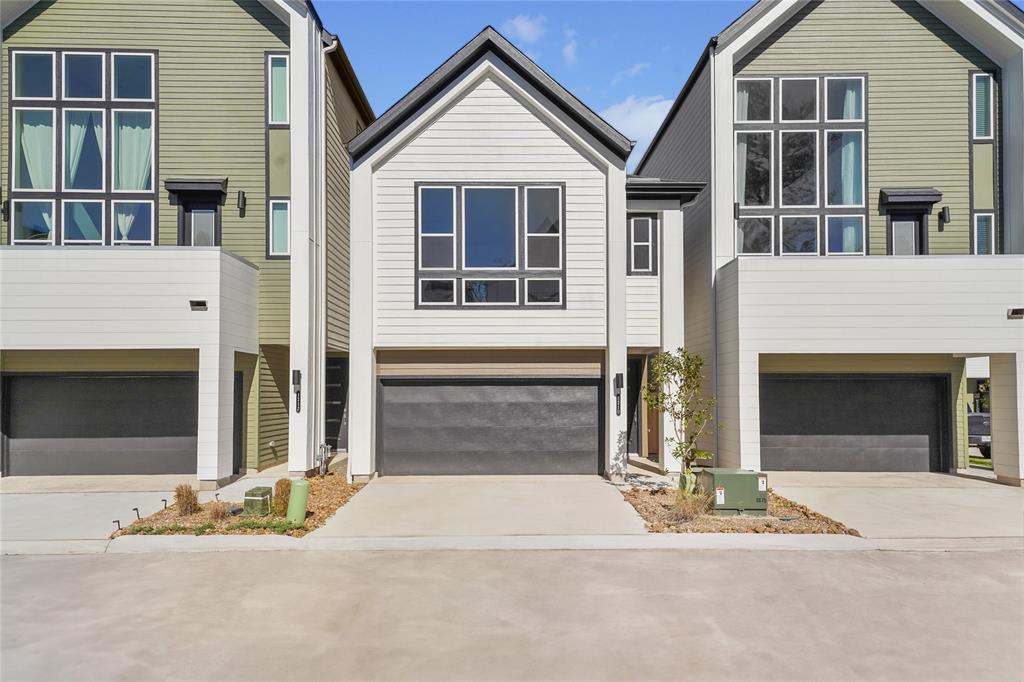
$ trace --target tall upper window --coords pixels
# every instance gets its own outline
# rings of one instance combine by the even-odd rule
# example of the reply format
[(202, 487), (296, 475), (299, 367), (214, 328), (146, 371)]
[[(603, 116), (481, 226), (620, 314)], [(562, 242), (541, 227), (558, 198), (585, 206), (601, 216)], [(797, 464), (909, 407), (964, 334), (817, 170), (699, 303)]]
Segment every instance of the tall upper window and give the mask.
[(857, 75), (797, 75), (741, 77), (735, 78), (735, 179), (736, 255), (829, 255), (863, 254), (867, 220), (866, 179), (866, 76)]
[(11, 83), (12, 121), (10, 143), (12, 167), (10, 186), (12, 243), (78, 244), (153, 244), (155, 237), (155, 110), (156, 104), (155, 53), (57, 50), (13, 50)]
[(629, 262), (627, 271), (627, 275), (657, 275), (657, 246), (658, 240), (657, 231), (657, 216), (652, 215), (632, 215), (628, 217), (627, 226), (628, 248), (627, 253)]
[(268, 94), (268, 119), (271, 124), (289, 124), (289, 71), (287, 55), (269, 55), (268, 60), (269, 83)]
[(974, 139), (993, 139), (993, 132), (994, 106), (993, 79), (990, 74), (976, 73), (973, 77), (973, 112), (972, 116), (973, 122), (972, 127)]
[(439, 185), (421, 185), (417, 188), (416, 235), (416, 304), (420, 306), (503, 306), (562, 305), (564, 220), (563, 213), (563, 187), (559, 185)]

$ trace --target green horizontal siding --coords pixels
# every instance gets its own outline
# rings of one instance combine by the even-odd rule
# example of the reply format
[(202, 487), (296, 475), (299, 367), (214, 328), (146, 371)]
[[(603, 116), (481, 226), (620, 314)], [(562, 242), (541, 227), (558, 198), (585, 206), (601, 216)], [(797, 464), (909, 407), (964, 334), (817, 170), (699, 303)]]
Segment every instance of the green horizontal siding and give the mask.
[(969, 91), (971, 70), (995, 70), (995, 64), (915, 1), (907, 0), (829, 0), (809, 3), (736, 65), (736, 75), (831, 73), (866, 73), (868, 77), (868, 209), (870, 254), (886, 253), (886, 219), (878, 204), (881, 187), (935, 187), (943, 193), (942, 205), (950, 206), (952, 221), (939, 233), (937, 218), (929, 220), (929, 250), (936, 254), (964, 254), (970, 251), (970, 170)]
[[(288, 29), (257, 0), (176, 0), (172, 2), (120, 2), (109, 0), (64, 0), (38, 3), (4, 30), (2, 58), (2, 147), (8, 150), (8, 48), (30, 47), (47, 48), (145, 49), (158, 51), (159, 116), (158, 190), (159, 243), (176, 244), (177, 207), (170, 204), (162, 182), (168, 178), (229, 178), (229, 195), (223, 210), (223, 246), (257, 265), (260, 270), (260, 339), (262, 343), (288, 343), (289, 333), (289, 261), (265, 259), (266, 182), (264, 51), (288, 51)], [(0, 178), (6, 195), (9, 152), (0, 155)], [(235, 195), (239, 189), (247, 193), (247, 209), (243, 219), (236, 208)], [(0, 239), (6, 244), (8, 224), (0, 226)]]

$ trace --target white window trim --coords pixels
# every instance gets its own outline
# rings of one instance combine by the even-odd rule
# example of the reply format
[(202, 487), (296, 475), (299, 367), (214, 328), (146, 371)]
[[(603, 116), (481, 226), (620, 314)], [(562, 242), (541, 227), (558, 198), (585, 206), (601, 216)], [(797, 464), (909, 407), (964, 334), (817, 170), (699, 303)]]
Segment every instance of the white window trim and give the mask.
[[(825, 252), (827, 256), (862, 256), (866, 255), (867, 244), (866, 239), (866, 215), (858, 213), (856, 214), (827, 214), (825, 217), (825, 227), (824, 231), (825, 247)], [(828, 223), (828, 218), (856, 218), (860, 220), (861, 228), (861, 241), (862, 247), (859, 252), (831, 251), (828, 238), (829, 234)]]
[[(61, 205), (61, 243), (72, 245), (105, 245), (106, 222), (105, 201), (97, 199), (62, 199), (60, 203)], [(66, 229), (67, 223), (65, 213), (65, 208), (68, 204), (81, 203), (99, 204), (101, 209), (101, 217), (100, 224), (101, 236), (99, 240), (68, 240), (66, 233)]]
[(156, 138), (156, 118), (154, 109), (111, 109), (110, 127), (112, 163), (117, 160), (117, 145), (116, 130), (117, 114), (122, 112), (133, 113), (143, 112), (150, 114), (151, 148), (150, 189), (146, 190), (140, 189), (118, 190), (112, 172), (111, 177), (111, 194), (148, 194), (156, 191), (156, 181), (154, 173), (156, 164), (155, 144)]
[(29, 240), (15, 240), (15, 233), (14, 216), (16, 212), (14, 207), (20, 203), (49, 203), (51, 211), (51, 220), (56, 221), (58, 217), (56, 211), (56, 202), (52, 199), (16, 198), (10, 200), (11, 204), (9, 224), (10, 243), (14, 245), (53, 245), (56, 231), (56, 227), (51, 228), (50, 233), (49, 241)]
[[(64, 90), (61, 94), (62, 100), (66, 101), (81, 102), (101, 102), (106, 100), (107, 84), (106, 78), (107, 62), (105, 54), (101, 52), (79, 51), (64, 51), (61, 56), (61, 83)], [(71, 97), (66, 95), (66, 85), (68, 81), (66, 71), (66, 61), (68, 56), (96, 56), (100, 57), (101, 71), (101, 92), (99, 97), (95, 98)]]
[[(816, 130), (795, 129), (791, 130), (779, 130), (779, 138), (778, 171), (777, 176), (780, 182), (778, 190), (779, 207), (783, 209), (798, 208), (818, 208), (821, 202), (820, 193), (821, 189), (820, 166), (821, 137)], [(814, 135), (815, 143), (814, 173), (815, 179), (815, 203), (803, 205), (797, 204), (792, 205), (783, 203), (783, 178), (782, 165), (784, 156), (782, 152), (782, 140), (783, 136), (792, 133), (809, 133)], [(863, 141), (862, 143), (862, 155), (863, 153)]]
[[(756, 124), (773, 123), (775, 118), (774, 115), (775, 92), (774, 83), (774, 78), (770, 77), (739, 77), (734, 78), (733, 103), (734, 123), (743, 124)], [(770, 87), (769, 101), (770, 105), (769, 119), (745, 120), (739, 120), (736, 106), (738, 86), (741, 82), (754, 82), (756, 81), (765, 81), (769, 83)]]
[[(52, 107), (12, 107), (11, 112), (10, 162), (11, 184), (13, 191), (31, 193), (52, 193), (56, 191), (56, 175), (57, 149), (56, 140), (58, 124), (63, 125), (62, 121), (57, 121), (56, 108)], [(51, 129), (51, 159), (50, 166), (52, 173), (53, 186), (46, 188), (20, 188), (15, 186), (16, 170), (16, 123), (18, 111), (47, 111), (51, 113), (52, 124)]]
[[(66, 142), (64, 138), (66, 128), (66, 115), (68, 111), (100, 112), (103, 129), (103, 141), (101, 145), (101, 188), (91, 190), (67, 188), (67, 176), (65, 169), (65, 158), (61, 158), (61, 183), (63, 192), (88, 193), (105, 193), (106, 170), (107, 172), (106, 143), (108, 136), (108, 130), (105, 110), (101, 108), (77, 107), (70, 107), (62, 109), (61, 125), (62, 143)], [(67, 144), (62, 144), (62, 152), (66, 152)]]
[[(824, 119), (826, 123), (861, 123), (865, 122), (867, 103), (865, 89), (865, 78), (862, 76), (826, 76), (824, 86), (825, 103), (824, 110)], [(856, 119), (847, 119), (843, 118), (835, 119), (829, 118), (828, 111), (828, 86), (829, 82), (834, 80), (859, 80), (861, 84), (861, 116)]]
[[(467, 271), (498, 271), (505, 270), (510, 271), (519, 270), (520, 257), (519, 246), (521, 232), (518, 187), (514, 185), (462, 185), (462, 218), (459, 222), (462, 230), (461, 269)], [(510, 267), (470, 267), (466, 265), (466, 190), (482, 190), (484, 189), (504, 189), (513, 191), (515, 202), (515, 237), (514, 241), (515, 249), (515, 264)]]
[[(996, 253), (995, 244), (995, 234), (996, 230), (995, 215), (993, 212), (988, 212), (982, 211), (974, 214), (973, 221), (973, 231), (974, 249), (973, 253), (976, 255), (993, 255)], [(989, 250), (988, 254), (982, 254), (978, 247), (978, 219), (981, 217), (989, 217), (991, 221), (990, 236)]]
[[(479, 307), (510, 306), (519, 306), (519, 278), (501, 278), (479, 277), (477, 278), (463, 278), (462, 281), (462, 306)], [(479, 282), (501, 282), (505, 281), (515, 283), (515, 300), (510, 302), (469, 302), (465, 294), (466, 288), (469, 282)]]
[[(864, 128), (852, 128), (848, 129), (840, 128), (826, 128), (823, 133), (823, 137), (825, 152), (824, 163), (825, 161), (824, 188), (824, 206), (829, 209), (840, 208), (864, 208), (866, 199), (865, 174), (865, 159), (866, 137)], [(829, 176), (828, 145), (827, 140), (830, 133), (855, 133), (860, 135), (861, 139), (861, 143), (860, 147), (861, 151), (861, 195), (862, 201), (857, 204), (832, 204), (828, 202), (828, 180)]]
[[(290, 256), (290, 233), (291, 223), (290, 200), (276, 199), (272, 199), (268, 201), (268, 216), (267, 253), (271, 256)], [(286, 237), (286, 250), (282, 252), (273, 251), (273, 209), (276, 203), (285, 205), (287, 214)]]
[[(779, 123), (790, 123), (803, 124), (818, 123), (820, 119), (820, 85), (818, 77), (779, 77), (779, 97), (778, 101), (779, 119)], [(814, 93), (815, 91), (814, 119), (801, 119), (793, 120), (783, 118), (782, 100), (784, 85), (786, 81), (810, 81), (815, 84)]]
[[(456, 248), (458, 223), (456, 195), (456, 187), (452, 185), (428, 185), (418, 187), (417, 218), (416, 228), (418, 241), (418, 268), (423, 271), (434, 272), (443, 272), (452, 271), (457, 268)], [(452, 231), (448, 233), (422, 233), (423, 222), (422, 218), (423, 202), (422, 196), (425, 189), (446, 189), (451, 191), (452, 205)], [(451, 239), (452, 267), (423, 267), (423, 238), (446, 238)]]
[[(778, 220), (779, 242), (780, 248), (779, 255), (785, 257), (792, 256), (801, 257), (816, 256), (820, 255), (821, 226), (820, 215), (780, 215)], [(785, 252), (784, 247), (785, 242), (783, 233), (785, 220), (793, 218), (804, 219), (809, 218), (815, 220), (815, 232), (816, 236), (815, 243), (816, 248), (814, 252)]]
[[(774, 256), (776, 224), (774, 215), (743, 215), (734, 221), (734, 228), (735, 252), (738, 257), (770, 257)], [(738, 238), (739, 230), (738, 223), (745, 219), (768, 219), (770, 222), (770, 248), (768, 253), (740, 252), (740, 243)]]
[[(653, 244), (655, 225), (655, 220), (649, 216), (632, 216), (630, 219), (629, 270), (633, 273), (652, 273), (654, 269), (654, 265), (653, 261), (654, 255)], [(639, 268), (635, 267), (634, 256), (636, 246), (641, 246), (646, 247), (648, 254), (648, 268)], [(648, 222), (648, 239), (645, 241), (637, 241), (635, 232), (636, 222), (642, 220)]]
[[(11, 74), (10, 93), (12, 101), (19, 100), (56, 100), (57, 90), (57, 64), (56, 51), (44, 50), (12, 50), (10, 58), (10, 70)], [(17, 55), (21, 54), (48, 54), (51, 58), (51, 93), (49, 97), (17, 97), (15, 94), (16, 90), (17, 76), (16, 70), (17, 66)]]
[(194, 218), (198, 213), (202, 214), (209, 213), (213, 214), (214, 223), (213, 228), (214, 232), (213, 237), (214, 245), (212, 246), (216, 247), (216, 225), (217, 209), (200, 208), (198, 209), (193, 209), (187, 212), (189, 219), (189, 234), (190, 238), (189, 242), (191, 246), (195, 246)]
[(747, 205), (742, 202), (742, 197), (737, 196), (738, 180), (738, 175), (740, 168), (733, 169), (735, 174), (733, 186), (734, 195), (736, 202), (740, 204), (740, 208), (757, 210), (774, 208), (775, 152), (775, 135), (773, 130), (757, 130), (753, 129), (747, 130), (735, 130), (734, 137), (733, 157), (735, 158), (736, 150), (738, 143), (738, 136), (742, 134), (753, 134), (757, 133), (769, 135), (770, 139), (769, 145), (770, 149), (769, 168), (769, 203), (764, 205)]
[[(438, 307), (455, 306), (457, 302), (458, 291), (457, 290), (457, 282), (456, 278), (445, 278), (425, 277), (418, 280), (417, 285), (417, 302), (419, 306)], [(452, 300), (449, 302), (424, 302), (422, 297), (423, 285), (427, 282), (452, 282)]]
[[(155, 241), (155, 225), (156, 221), (155, 206), (155, 202), (150, 200), (123, 199), (125, 200), (112, 200), (111, 217), (111, 245), (154, 245)], [(151, 213), (150, 240), (121, 240), (117, 238), (117, 229), (116, 225), (117, 207), (121, 204), (143, 204), (141, 203), (149, 204)]]
[[(525, 280), (525, 294), (526, 298), (525, 303), (528, 306), (539, 306), (544, 307), (561, 306), (563, 301), (562, 279), (558, 278), (529, 278)], [(558, 282), (558, 302), (531, 302), (529, 299), (529, 286), (531, 282), (549, 282), (547, 281)]]
[[(995, 80), (991, 73), (972, 73), (971, 114), (971, 118), (972, 140), (993, 140), (995, 127), (994, 123), (994, 88)], [(977, 81), (982, 76), (990, 78), (990, 85), (988, 94), (989, 100), (988, 104), (989, 126), (990, 134), (986, 136), (977, 135), (977, 112), (976, 108), (977, 96)]]
[[(563, 221), (563, 202), (562, 187), (558, 185), (532, 185), (524, 187), (524, 214), (526, 221), (524, 228), (524, 235), (526, 254), (525, 270), (559, 270), (563, 269), (562, 254), (562, 236), (564, 228)], [(554, 189), (558, 191), (558, 210), (559, 230), (556, 234), (544, 233), (528, 233), (529, 200), (530, 190), (547, 190)], [(537, 238), (558, 239), (557, 253), (558, 257), (558, 267), (530, 267), (530, 242), (531, 238)]]
[[(271, 54), (267, 56), (266, 70), (267, 68), (267, 120), (270, 125), (290, 125), (290, 62), (289, 55), (285, 54)], [(286, 95), (285, 100), (286, 110), (284, 120), (273, 120), (273, 108), (272, 61), (275, 59), (285, 59), (285, 74), (286, 78), (285, 85)]]
[[(147, 52), (113, 52), (111, 55), (111, 74), (110, 97), (111, 101), (118, 102), (155, 102), (156, 79), (155, 68), (155, 55)], [(150, 94), (149, 98), (120, 98), (115, 96), (116, 80), (116, 61), (118, 56), (124, 56), (145, 57), (149, 58), (151, 76), (150, 85)]]

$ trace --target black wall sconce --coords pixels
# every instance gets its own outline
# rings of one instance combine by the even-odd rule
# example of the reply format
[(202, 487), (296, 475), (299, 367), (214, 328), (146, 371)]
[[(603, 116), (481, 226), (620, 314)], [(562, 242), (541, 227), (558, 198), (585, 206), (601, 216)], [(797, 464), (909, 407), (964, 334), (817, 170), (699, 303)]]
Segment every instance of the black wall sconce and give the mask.
[(614, 379), (614, 394), (616, 401), (616, 414), (617, 416), (621, 415), (621, 395), (624, 384), (622, 373), (616, 373)]
[(939, 221), (945, 224), (950, 222), (950, 211), (948, 206), (943, 206), (939, 214)]
[(296, 398), (296, 413), (301, 412), (301, 370), (293, 369), (292, 372), (292, 388)]
[(239, 190), (237, 194), (237, 207), (242, 218), (245, 214), (246, 204), (246, 195), (243, 190)]

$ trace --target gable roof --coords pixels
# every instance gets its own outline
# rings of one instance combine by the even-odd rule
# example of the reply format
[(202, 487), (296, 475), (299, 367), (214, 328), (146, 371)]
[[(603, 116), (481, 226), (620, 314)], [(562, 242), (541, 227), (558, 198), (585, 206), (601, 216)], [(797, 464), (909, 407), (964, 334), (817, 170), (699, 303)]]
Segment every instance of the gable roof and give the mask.
[(482, 56), (492, 54), (552, 100), (560, 109), (624, 161), (633, 149), (633, 143), (579, 100), (513, 45), (491, 26), (488, 26), (379, 117), (372, 124), (350, 141), (349, 146), (352, 162), (356, 163), (380, 142), (417, 114), (420, 109), (436, 95), (456, 80)]

